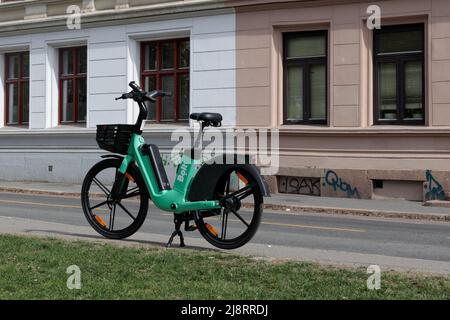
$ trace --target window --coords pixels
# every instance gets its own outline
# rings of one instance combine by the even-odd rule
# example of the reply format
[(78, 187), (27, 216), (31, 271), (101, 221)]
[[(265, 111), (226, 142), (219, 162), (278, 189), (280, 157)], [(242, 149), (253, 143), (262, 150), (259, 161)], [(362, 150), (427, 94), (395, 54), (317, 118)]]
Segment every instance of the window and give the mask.
[(189, 74), (190, 62), (190, 44), (189, 39), (177, 39), (175, 40), (170, 40), (147, 42), (141, 44), (141, 83), (143, 83), (146, 91), (161, 90), (173, 93), (172, 97), (166, 97), (159, 99), (156, 104), (149, 104), (147, 120), (156, 122), (175, 121), (187, 121), (189, 117), (189, 104), (190, 78)]
[(284, 122), (288, 124), (327, 124), (327, 62), (327, 31), (312, 31), (308, 32), (284, 33)]
[(6, 125), (23, 125), (28, 124), (29, 120), (29, 52), (19, 52), (17, 53), (9, 53), (5, 54), (5, 120)]
[(87, 88), (87, 46), (82, 47), (64, 48), (59, 49), (59, 98), (60, 102), (59, 113), (59, 123), (81, 123), (86, 122)]
[(374, 124), (424, 124), (424, 28), (423, 24), (384, 26), (380, 29), (374, 31)]

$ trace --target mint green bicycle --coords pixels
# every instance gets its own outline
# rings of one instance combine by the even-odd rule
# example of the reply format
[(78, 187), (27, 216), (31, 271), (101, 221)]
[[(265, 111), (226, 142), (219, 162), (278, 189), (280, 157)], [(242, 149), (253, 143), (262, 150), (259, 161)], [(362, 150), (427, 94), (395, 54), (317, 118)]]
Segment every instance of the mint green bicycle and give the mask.
[[(250, 163), (248, 156), (231, 155), (232, 163), (223, 162), (230, 159), (230, 155), (221, 155), (206, 164), (195, 160), (195, 152), (194, 148), (183, 154), (177, 169), (174, 185), (170, 185), (158, 147), (152, 144), (145, 144), (141, 129), (143, 121), (147, 118), (147, 107), (146, 102), (155, 103), (157, 99), (171, 94), (160, 91), (145, 92), (134, 82), (130, 82), (131, 91), (116, 99), (132, 99), (138, 104), (140, 112), (135, 125), (98, 125), (96, 137), (99, 147), (116, 154), (102, 155), (103, 160), (92, 167), (87, 174), (82, 185), (81, 200), (84, 213), (91, 226), (102, 236), (112, 239), (122, 239), (133, 235), (143, 224), (146, 218), (150, 198), (158, 209), (174, 213), (175, 228), (166, 246), (171, 246), (175, 236), (180, 236), (180, 246), (185, 246), (183, 234), (181, 228), (184, 222), (186, 231), (198, 230), (205, 239), (214, 246), (224, 249), (233, 249), (243, 246), (254, 236), (260, 223), (263, 206), (263, 197), (269, 196), (268, 188), (257, 167)], [(195, 113), (190, 115), (191, 119), (199, 121), (201, 125), (201, 133), (207, 126), (221, 127), (222, 115), (215, 113)]]

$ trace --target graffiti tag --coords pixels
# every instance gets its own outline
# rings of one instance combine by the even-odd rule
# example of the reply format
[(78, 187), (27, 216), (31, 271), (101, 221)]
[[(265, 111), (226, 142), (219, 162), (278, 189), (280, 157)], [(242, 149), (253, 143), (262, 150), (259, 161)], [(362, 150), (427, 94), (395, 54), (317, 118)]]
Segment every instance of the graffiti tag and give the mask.
[(432, 170), (426, 170), (426, 178), (427, 182), (426, 187), (427, 191), (425, 195), (425, 199), (428, 200), (445, 200), (446, 196), (444, 190), (442, 186), (436, 179), (432, 174)]
[(320, 195), (320, 180), (318, 179), (306, 178), (294, 178), (289, 181), (289, 186), (295, 190), (298, 193), (313, 195)]
[(348, 183), (342, 180), (337, 174), (337, 173), (332, 170), (329, 170), (326, 172), (324, 185), (327, 185), (332, 186), (334, 191), (340, 190), (346, 194), (348, 198), (360, 198), (360, 195), (356, 187), (353, 187)]
[(320, 196), (320, 178), (302, 177), (281, 177), (280, 182), (280, 192), (283, 193), (310, 195)]

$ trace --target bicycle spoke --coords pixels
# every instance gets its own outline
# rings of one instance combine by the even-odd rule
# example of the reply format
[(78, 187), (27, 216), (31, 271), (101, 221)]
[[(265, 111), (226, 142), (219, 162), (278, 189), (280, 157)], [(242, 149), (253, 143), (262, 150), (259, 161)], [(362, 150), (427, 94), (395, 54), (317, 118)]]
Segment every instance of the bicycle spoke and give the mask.
[(249, 196), (253, 194), (253, 190), (251, 186), (250, 189), (249, 189), (243, 193), (237, 196), (238, 200), (242, 200)]
[(140, 191), (139, 191), (129, 194), (126, 195), (121, 198), (123, 201), (123, 199), (127, 199), (135, 197), (140, 196)]
[(241, 189), (234, 192), (227, 196), (228, 197), (238, 197), (239, 200), (241, 200), (248, 196), (249, 195), (253, 193), (248, 191), (252, 191), (253, 186), (251, 185), (247, 185)]
[(93, 180), (94, 183), (108, 196), (109, 196), (110, 192), (108, 188), (103, 185), (98, 179), (94, 177)]
[(112, 231), (113, 231), (115, 216), (116, 208), (116, 204), (114, 204), (112, 210), (111, 208), (110, 217), (110, 225), (109, 230)]
[(222, 221), (222, 225), (221, 240), (225, 240), (227, 228), (228, 217), (228, 213), (227, 210), (224, 209), (223, 212)]
[(247, 226), (248, 229), (250, 226), (241, 216), (242, 215), (239, 215), (236, 211), (232, 210), (231, 211), (232, 213)]
[(139, 188), (138, 186), (133, 188), (129, 190), (128, 189), (126, 193), (128, 194), (132, 192), (134, 192), (140, 189)]
[(107, 204), (108, 201), (103, 201), (105, 202), (102, 202), (94, 206), (89, 208), (89, 210), (93, 210), (106, 204)]
[[(224, 208), (222, 215), (222, 225), (221, 236), (221, 240), (224, 240), (226, 236), (227, 225), (228, 221), (228, 214), (229, 212), (225, 209)], [(228, 195), (230, 192), (231, 173), (230, 174), (228, 177), (225, 188), (225, 195)]]
[(136, 220), (136, 218), (124, 207), (121, 203), (117, 203), (122, 209), (123, 210), (134, 220)]

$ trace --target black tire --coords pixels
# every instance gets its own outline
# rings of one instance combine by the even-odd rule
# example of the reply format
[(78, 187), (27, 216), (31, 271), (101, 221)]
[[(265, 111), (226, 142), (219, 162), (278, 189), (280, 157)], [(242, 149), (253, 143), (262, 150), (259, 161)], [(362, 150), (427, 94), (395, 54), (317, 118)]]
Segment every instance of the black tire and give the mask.
[[(98, 163), (91, 168), (84, 179), (81, 192), (81, 200), (82, 206), (85, 216), (89, 223), (98, 233), (107, 238), (112, 239), (122, 239), (130, 236), (137, 232), (144, 222), (147, 216), (149, 196), (145, 183), (140, 172), (134, 165), (130, 165), (126, 175), (128, 179), (126, 197), (118, 202), (114, 203), (108, 200), (112, 184), (117, 174), (118, 169), (122, 163), (122, 159), (107, 159)], [(101, 216), (99, 211), (105, 211), (109, 213), (109, 226)], [(115, 225), (120, 225), (117, 230), (114, 229)], [(131, 207), (137, 208), (134, 211)], [(97, 193), (93, 188), (97, 188)], [(132, 200), (134, 197), (137, 201)]]
[[(208, 242), (216, 247), (229, 250), (238, 248), (244, 245), (252, 239), (259, 227), (263, 210), (263, 198), (262, 193), (254, 177), (243, 167), (237, 167), (227, 171), (216, 183), (214, 200), (221, 200), (225, 195), (238, 194), (240, 190), (247, 190), (248, 195), (241, 200), (246, 199), (247, 208), (244, 208), (241, 201), (237, 210), (231, 211), (227, 214), (224, 208), (215, 210), (201, 211), (195, 212), (195, 221), (200, 233)], [(237, 176), (238, 172), (247, 182), (244, 188), (237, 187), (238, 190), (230, 190), (230, 179), (233, 175)], [(237, 224), (234, 232), (235, 236), (227, 239), (228, 225), (229, 217), (234, 217)], [(217, 222), (217, 217), (220, 217), (219, 224), (219, 231), (215, 228), (212, 221)], [(241, 224), (242, 232), (236, 228)], [(247, 199), (250, 195), (252, 199)], [(244, 221), (247, 223), (245, 226)]]

